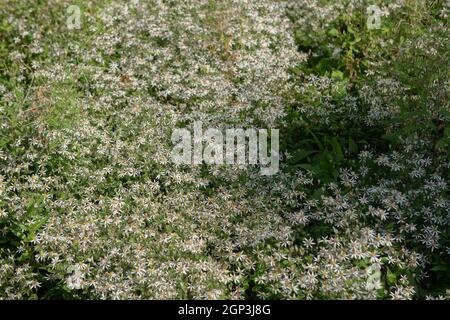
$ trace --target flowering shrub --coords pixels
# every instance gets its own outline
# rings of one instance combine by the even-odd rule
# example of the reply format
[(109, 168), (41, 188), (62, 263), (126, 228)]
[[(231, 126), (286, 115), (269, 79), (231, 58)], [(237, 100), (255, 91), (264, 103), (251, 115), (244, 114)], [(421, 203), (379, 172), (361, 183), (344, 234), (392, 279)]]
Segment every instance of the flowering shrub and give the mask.
[[(97, 299), (333, 299), (403, 299), (448, 297), (450, 272), (449, 205), (447, 187), (449, 165), (447, 7), (445, 1), (373, 1), (380, 9), (381, 29), (367, 30), (367, 1), (173, 0), (96, 1), (86, 2), (56, 1), (4, 1), (0, 6), (0, 67), (0, 299), (92, 298)], [(257, 166), (201, 165), (175, 165), (171, 160), (173, 129), (191, 126), (195, 120), (210, 128), (281, 128), (280, 142), (282, 146), (280, 173), (262, 177)], [(76, 4), (82, 16), (76, 18), (77, 10), (66, 9)]]

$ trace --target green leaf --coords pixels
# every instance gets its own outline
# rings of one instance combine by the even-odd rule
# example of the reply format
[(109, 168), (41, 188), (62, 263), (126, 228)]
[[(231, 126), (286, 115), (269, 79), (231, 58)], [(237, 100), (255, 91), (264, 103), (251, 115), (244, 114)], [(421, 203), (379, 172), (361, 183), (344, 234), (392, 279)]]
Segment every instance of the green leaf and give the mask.
[(302, 160), (306, 158), (310, 155), (315, 153), (316, 151), (304, 149), (299, 149), (294, 152), (292, 156), (291, 163), (297, 163)]
[(335, 28), (331, 28), (333, 29), (328, 30), (328, 35), (338, 37), (340, 35), (339, 31)]
[(345, 160), (344, 159), (344, 155), (341, 147), (339, 142), (338, 141), (336, 137), (335, 137), (331, 140), (331, 144), (333, 149), (334, 154), (334, 158), (339, 161)]
[(436, 272), (437, 270), (437, 272), (441, 271), (446, 272), (448, 269), (449, 268), (445, 265), (439, 264), (441, 265), (437, 265), (432, 268), (431, 269), (431, 270)]
[(349, 137), (348, 141), (348, 145), (350, 152), (354, 153), (358, 153), (358, 146), (355, 141), (351, 138)]
[(389, 285), (393, 285), (396, 284), (397, 280), (397, 278), (396, 274), (392, 272), (389, 268), (387, 268), (387, 272), (386, 277), (387, 282)]
[(333, 79), (342, 80), (344, 77), (344, 73), (342, 71), (338, 70), (333, 70), (331, 74), (331, 78)]

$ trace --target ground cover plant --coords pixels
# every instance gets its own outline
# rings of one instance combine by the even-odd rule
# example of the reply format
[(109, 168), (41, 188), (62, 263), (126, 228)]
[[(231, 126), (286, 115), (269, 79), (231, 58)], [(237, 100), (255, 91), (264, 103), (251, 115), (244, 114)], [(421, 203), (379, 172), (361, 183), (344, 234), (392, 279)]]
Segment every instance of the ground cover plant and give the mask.
[[(450, 113), (449, 104), (448, 1), (402, 0), (383, 1), (349, 0), (135, 0), (85, 1), (63, 0), (1, 0), (0, 5), (0, 299), (448, 299), (450, 295), (450, 206), (448, 194)], [(171, 159), (174, 129), (191, 127), (198, 120), (207, 128), (279, 128), (280, 166), (276, 175), (261, 175), (258, 165), (175, 164)]]

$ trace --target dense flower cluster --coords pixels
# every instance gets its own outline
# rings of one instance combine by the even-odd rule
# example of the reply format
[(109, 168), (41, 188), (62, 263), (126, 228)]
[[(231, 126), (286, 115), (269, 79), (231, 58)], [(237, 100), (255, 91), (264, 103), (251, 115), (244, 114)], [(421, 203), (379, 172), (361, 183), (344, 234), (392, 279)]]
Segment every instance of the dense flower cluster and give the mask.
[[(236, 126), (272, 128), (290, 123), (286, 107), (294, 105), (301, 118), (334, 128), (337, 116), (341, 127), (356, 121), (387, 134), (398, 131), (402, 121), (390, 121), (402, 112), (401, 100), (418, 99), (400, 79), (389, 78), (379, 70), (389, 63), (378, 59), (366, 70), (372, 82), (357, 84), (341, 81), (332, 76), (299, 71), (314, 58), (314, 52), (298, 50), (294, 31), (315, 34), (319, 43), (325, 39), (324, 31), (345, 12), (362, 11), (365, 1), (344, 1), (323, 5), (322, 1), (216, 0), (94, 1), (82, 7), (81, 29), (66, 30), (68, 1), (52, 1), (30, 7), (25, 0), (0, 7), (4, 35), (5, 76), (0, 85), (0, 299), (36, 298), (40, 293), (105, 299), (332, 298), (366, 299), (373, 298), (411, 299), (416, 295), (416, 283), (426, 278), (431, 255), (449, 256), (450, 206), (447, 193), (448, 156), (431, 148), (433, 137), (425, 125), (412, 134), (405, 132), (398, 137), (403, 147), (382, 152), (369, 145), (342, 169), (336, 182), (323, 182), (317, 172), (287, 166), (288, 152), (283, 154), (280, 174), (268, 177), (260, 176), (258, 167), (174, 165), (170, 160), (172, 130), (201, 120), (205, 127), (224, 128)], [(433, 82), (425, 118), (442, 125), (448, 121), (448, 103), (442, 91), (449, 89), (446, 80)], [(433, 56), (432, 46), (445, 41), (424, 36), (423, 41), (404, 43), (404, 51), (424, 50)], [(382, 10), (384, 16), (401, 11), (405, 1), (394, 1)], [(334, 47), (329, 49), (338, 56), (341, 49)], [(382, 276), (373, 278), (380, 269)]]

